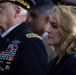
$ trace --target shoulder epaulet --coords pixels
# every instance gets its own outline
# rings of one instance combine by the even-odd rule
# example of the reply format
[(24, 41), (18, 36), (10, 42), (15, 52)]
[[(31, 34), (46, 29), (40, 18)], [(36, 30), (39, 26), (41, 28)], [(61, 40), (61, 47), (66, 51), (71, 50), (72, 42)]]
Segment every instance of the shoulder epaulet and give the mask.
[(30, 38), (38, 38), (42, 40), (42, 39), (39, 35), (31, 33), (25, 35), (27, 36), (25, 37)]

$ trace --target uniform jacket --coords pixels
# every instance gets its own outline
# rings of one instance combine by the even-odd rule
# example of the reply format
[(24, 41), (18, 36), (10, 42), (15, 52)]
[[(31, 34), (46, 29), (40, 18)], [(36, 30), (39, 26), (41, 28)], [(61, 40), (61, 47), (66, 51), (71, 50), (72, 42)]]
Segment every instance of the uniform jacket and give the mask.
[(46, 70), (46, 68), (48, 64), (47, 60), (47, 56), (45, 48), (40, 37), (35, 34), (34, 34), (26, 27), (26, 23), (25, 22), (23, 23), (22, 24), (18, 26), (10, 32), (10, 33), (0, 40), (0, 75), (44, 75)]
[(49, 66), (49, 70), (47, 75), (76, 75), (76, 52), (75, 54), (69, 55), (65, 55), (60, 61), (57, 65), (56, 65), (58, 58), (59, 57), (54, 58), (50, 63)]

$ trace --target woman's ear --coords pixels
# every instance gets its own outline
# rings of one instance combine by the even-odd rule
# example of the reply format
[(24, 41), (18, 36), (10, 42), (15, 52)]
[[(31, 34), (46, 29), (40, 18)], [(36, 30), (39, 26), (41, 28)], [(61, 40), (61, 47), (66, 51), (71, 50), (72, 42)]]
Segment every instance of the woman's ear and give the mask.
[(15, 9), (15, 13), (14, 17), (16, 18), (21, 14), (22, 8), (19, 6), (18, 5)]

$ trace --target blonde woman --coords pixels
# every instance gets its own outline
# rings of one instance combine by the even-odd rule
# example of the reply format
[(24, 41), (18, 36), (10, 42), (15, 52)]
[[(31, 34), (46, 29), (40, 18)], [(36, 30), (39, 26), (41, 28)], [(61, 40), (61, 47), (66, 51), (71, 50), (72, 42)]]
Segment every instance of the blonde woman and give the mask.
[(58, 56), (51, 61), (49, 65), (49, 70), (47, 75), (76, 75), (76, 11), (75, 13), (76, 9), (74, 6), (71, 6), (61, 5), (56, 7), (55, 8), (53, 15), (52, 13), (50, 24), (47, 30), (46, 30), (48, 33), (48, 43), (49, 45), (53, 45), (55, 48), (56, 53), (57, 51)]

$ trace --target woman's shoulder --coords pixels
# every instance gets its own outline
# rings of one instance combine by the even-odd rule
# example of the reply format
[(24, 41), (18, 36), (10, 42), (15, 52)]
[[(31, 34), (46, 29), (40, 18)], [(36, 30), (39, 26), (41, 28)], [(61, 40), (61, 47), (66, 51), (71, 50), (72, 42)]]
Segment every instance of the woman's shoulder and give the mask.
[(67, 65), (76, 63), (76, 53), (74, 53), (70, 55), (65, 55), (62, 59), (62, 61), (65, 61), (63, 62), (67, 64)]
[(74, 54), (68, 55), (67, 54), (66, 59), (69, 60), (75, 60), (76, 62), (76, 53), (72, 53)]
[(64, 65), (65, 63), (64, 68), (64, 73), (68, 75), (76, 75), (75, 73), (76, 69), (76, 53), (70, 55), (68, 55), (64, 61)]

